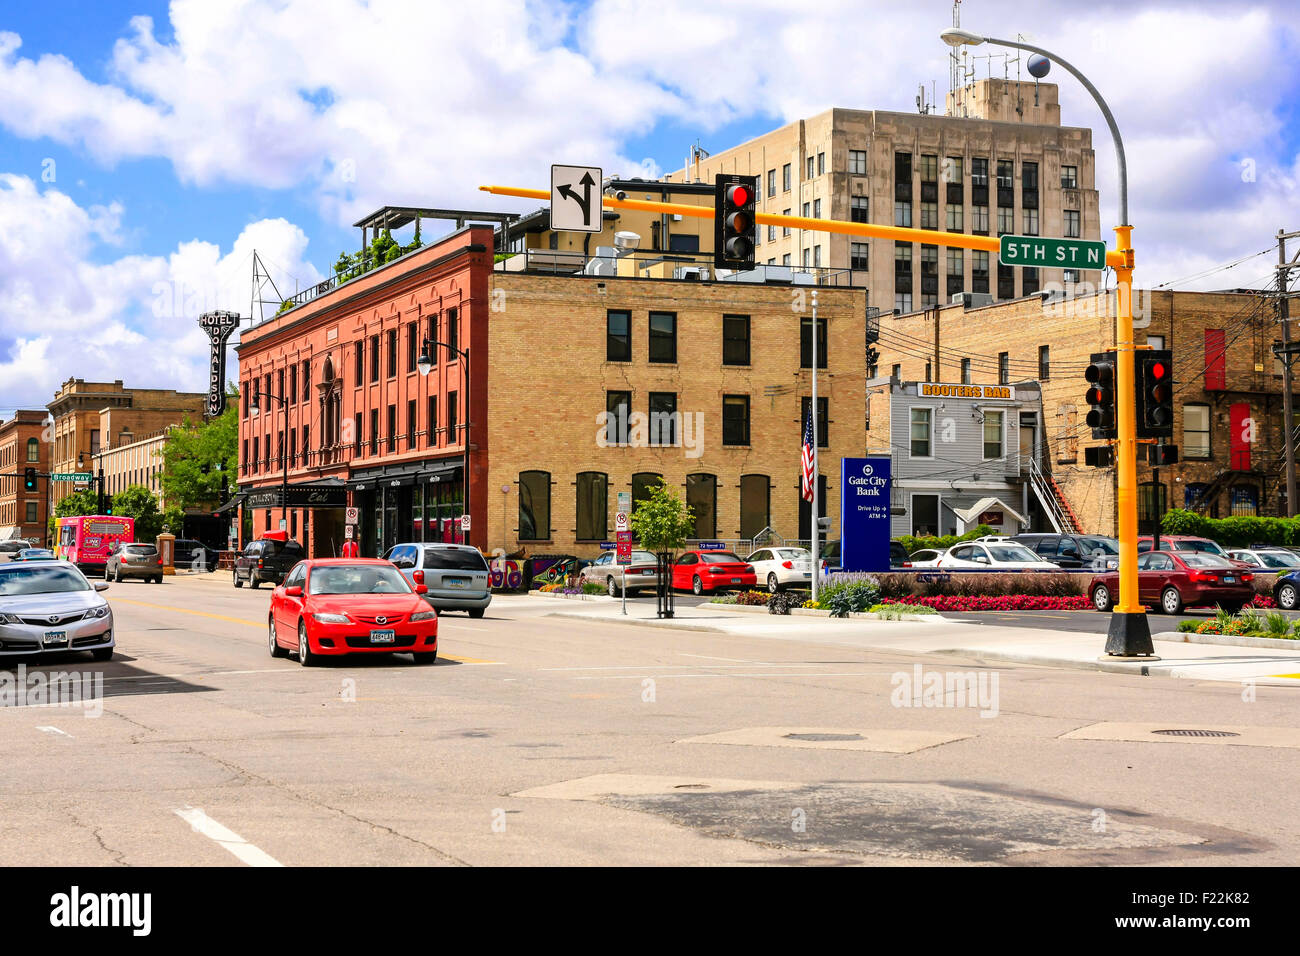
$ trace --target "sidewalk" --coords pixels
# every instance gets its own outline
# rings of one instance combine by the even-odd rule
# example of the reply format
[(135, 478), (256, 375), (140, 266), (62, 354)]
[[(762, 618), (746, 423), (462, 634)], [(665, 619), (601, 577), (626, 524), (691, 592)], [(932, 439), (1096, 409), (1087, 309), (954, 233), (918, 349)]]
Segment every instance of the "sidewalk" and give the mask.
[(1149, 663), (1102, 660), (1106, 635), (1038, 629), (1011, 628), (1001, 629), (934, 616), (933, 622), (842, 619), (745, 613), (700, 606), (678, 606), (673, 620), (657, 620), (654, 605), (641, 602), (628, 605), (627, 616), (621, 614), (619, 601), (608, 598), (585, 601), (520, 597), (508, 600), (543, 606), (539, 613), (598, 622), (717, 632), (749, 637), (920, 653), (953, 655), (991, 661), (1005, 661), (1136, 674), (1227, 681), (1253, 680), (1260, 683), (1300, 687), (1300, 641), (1295, 650), (1187, 643), (1171, 633), (1152, 635), (1158, 661)]

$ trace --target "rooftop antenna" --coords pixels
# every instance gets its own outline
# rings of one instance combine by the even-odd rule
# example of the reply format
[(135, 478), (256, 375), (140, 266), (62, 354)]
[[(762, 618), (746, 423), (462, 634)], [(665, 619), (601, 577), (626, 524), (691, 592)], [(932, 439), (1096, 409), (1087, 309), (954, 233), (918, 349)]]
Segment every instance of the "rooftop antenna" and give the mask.
[[(265, 321), (264, 306), (269, 304), (278, 307), (282, 304), (284, 300), (256, 250), (253, 249), (253, 269), (250, 302), (250, 323), (255, 326)], [(275, 299), (264, 298), (265, 287), (269, 283)]]
[[(962, 79), (963, 67), (960, 58), (965, 56), (965, 48), (951, 48), (948, 55), (950, 62), (950, 115), (966, 116), (965, 101)], [(960, 0), (954, 0), (952, 11), (952, 27), (960, 28)]]
[(712, 155), (708, 151), (702, 148), (698, 141), (690, 147), (690, 158), (687, 163), (693, 162), (695, 167), (694, 182), (700, 182), (699, 175), (699, 161)]

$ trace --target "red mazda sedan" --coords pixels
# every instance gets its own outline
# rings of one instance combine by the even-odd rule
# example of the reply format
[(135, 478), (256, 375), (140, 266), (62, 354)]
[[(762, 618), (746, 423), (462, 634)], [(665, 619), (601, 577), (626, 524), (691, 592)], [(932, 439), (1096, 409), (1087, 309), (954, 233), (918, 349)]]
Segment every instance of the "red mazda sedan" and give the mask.
[(268, 629), (268, 645), (272, 657), (284, 657), (293, 649), (304, 667), (319, 663), (321, 657), (361, 653), (411, 652), (418, 663), (435, 663), (437, 655), (437, 612), (424, 600), (425, 585), (411, 585), (391, 563), (377, 559), (312, 559), (299, 562), (272, 592)]
[[(1192, 551), (1162, 551), (1140, 553), (1138, 560), (1139, 600), (1149, 606), (1157, 606), (1167, 614), (1176, 614), (1189, 606), (1220, 606), (1235, 613), (1254, 597), (1253, 574), (1214, 554)], [(1094, 577), (1090, 585), (1090, 593), (1093, 605), (1098, 611), (1109, 611), (1117, 600), (1119, 591), (1118, 572), (1112, 571)]]
[(755, 568), (729, 551), (697, 551), (685, 552), (677, 558), (672, 571), (672, 587), (677, 588), (689, 588), (697, 595), (720, 590), (738, 590), (757, 586)]

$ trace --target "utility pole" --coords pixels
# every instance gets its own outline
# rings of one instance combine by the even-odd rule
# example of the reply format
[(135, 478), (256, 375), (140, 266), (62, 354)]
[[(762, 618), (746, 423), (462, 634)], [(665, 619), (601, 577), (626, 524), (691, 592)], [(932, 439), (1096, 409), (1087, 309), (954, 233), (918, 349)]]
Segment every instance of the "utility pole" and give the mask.
[(817, 288), (812, 289), (811, 363), (812, 371), (810, 412), (812, 427), (812, 458), (813, 462), (811, 516), (811, 558), (813, 570), (811, 592), (811, 600), (816, 602), (819, 588), (820, 562), (818, 541), (819, 499), (819, 453), (817, 377), (819, 360), (817, 347), (818, 337), (818, 309)]
[(1294, 356), (1290, 350), (1291, 339), (1289, 327), (1289, 302), (1287, 293), (1289, 274), (1289, 265), (1286, 258), (1286, 239), (1297, 235), (1278, 229), (1278, 246), (1279, 319), (1281, 327), (1283, 375), (1283, 396), (1287, 513), (1288, 517), (1296, 516), (1296, 475), (1293, 400), (1291, 369)]
[(933, 310), (934, 318), (934, 364), (932, 381), (939, 382), (943, 381), (940, 369), (940, 320), (941, 312), (940, 308), (937, 304)]

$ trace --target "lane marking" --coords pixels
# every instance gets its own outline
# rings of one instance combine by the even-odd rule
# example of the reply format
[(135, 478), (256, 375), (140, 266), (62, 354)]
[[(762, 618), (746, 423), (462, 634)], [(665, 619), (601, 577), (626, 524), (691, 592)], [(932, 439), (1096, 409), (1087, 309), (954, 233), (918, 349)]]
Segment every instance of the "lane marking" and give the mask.
[(279, 867), (283, 865), (272, 857), (208, 816), (200, 809), (187, 806), (173, 811), (188, 823), (194, 831), (211, 839), (249, 866), (266, 867)]
[(762, 662), (744, 659), (737, 659), (707, 655), (701, 655), (679, 652), (679, 656), (685, 656), (693, 658), (714, 660), (725, 661), (740, 664), (753, 664)]
[(684, 678), (705, 678), (726, 679), (742, 677), (748, 678), (765, 677), (790, 677), (813, 678), (859, 676), (879, 676), (893, 672), (882, 671), (878, 672), (852, 672), (818, 673), (799, 672), (793, 673), (729, 673), (721, 674), (707, 673), (685, 674), (651, 674), (578, 676), (571, 679), (578, 680), (640, 680), (651, 675), (657, 679)]
[(71, 738), (74, 736), (52, 725), (39, 726), (39, 724), (36, 729), (43, 732), (57, 734)]
[[(546, 668), (538, 668), (543, 672), (565, 672), (578, 671), (611, 670), (685, 669), (701, 665), (681, 665), (661, 663), (632, 665), (600, 665)], [(853, 663), (851, 662), (786, 662), (764, 661), (747, 661), (743, 663), (714, 665), (716, 669), (731, 669), (741, 667), (764, 666), (797, 667), (813, 667), (824, 666), (828, 663)]]

